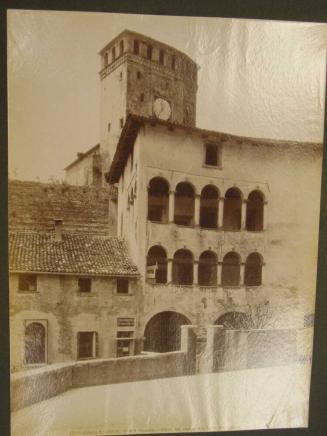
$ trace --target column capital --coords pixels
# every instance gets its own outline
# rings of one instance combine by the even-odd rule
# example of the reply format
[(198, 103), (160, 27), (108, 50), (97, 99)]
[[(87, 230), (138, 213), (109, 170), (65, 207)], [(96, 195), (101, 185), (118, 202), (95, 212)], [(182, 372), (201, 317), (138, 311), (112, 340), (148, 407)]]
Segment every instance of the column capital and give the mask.
[(174, 190), (169, 190), (169, 194), (171, 195), (176, 193), (176, 191)]

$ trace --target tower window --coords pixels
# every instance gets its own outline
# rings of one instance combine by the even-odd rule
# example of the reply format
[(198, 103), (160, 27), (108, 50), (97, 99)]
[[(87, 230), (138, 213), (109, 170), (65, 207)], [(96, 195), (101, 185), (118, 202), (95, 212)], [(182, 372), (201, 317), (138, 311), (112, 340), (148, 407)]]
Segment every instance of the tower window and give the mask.
[(137, 75), (136, 73), (137, 77), (137, 79), (140, 80), (142, 76), (140, 71), (137, 71)]
[(205, 144), (205, 164), (211, 166), (219, 166), (220, 164), (220, 149), (218, 145), (214, 144)]
[(108, 64), (108, 53), (105, 53), (104, 56), (104, 66), (107, 66)]
[(140, 101), (143, 102), (144, 102), (144, 94), (143, 92), (140, 96)]
[(139, 52), (139, 42), (138, 40), (134, 40), (134, 54), (137, 54), (138, 56)]
[(177, 56), (173, 55), (171, 61), (171, 67), (174, 71), (176, 67), (176, 57)]
[(123, 54), (124, 50), (124, 41), (122, 40), (121, 39), (119, 47), (120, 49), (120, 56)]
[(162, 66), (164, 63), (164, 50), (160, 49), (159, 54), (159, 62)]
[(91, 278), (87, 278), (83, 277), (78, 279), (78, 291), (82, 293), (90, 293), (91, 291)]
[(114, 61), (116, 57), (116, 51), (114, 46), (112, 49), (112, 61)]
[(124, 118), (120, 118), (120, 127), (123, 128), (124, 124)]
[(111, 124), (109, 121), (107, 128), (108, 132), (111, 130)]
[(122, 278), (117, 278), (117, 293), (120, 294), (128, 294), (129, 292), (129, 283), (128, 279)]
[(147, 59), (152, 60), (152, 55), (153, 49), (151, 45), (150, 44), (147, 48)]

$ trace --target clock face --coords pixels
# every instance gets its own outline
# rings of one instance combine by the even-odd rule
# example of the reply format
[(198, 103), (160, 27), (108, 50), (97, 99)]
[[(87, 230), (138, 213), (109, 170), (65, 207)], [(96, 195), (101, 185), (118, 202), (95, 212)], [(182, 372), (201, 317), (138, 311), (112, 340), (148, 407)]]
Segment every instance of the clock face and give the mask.
[(162, 98), (157, 98), (154, 102), (153, 106), (153, 110), (156, 117), (165, 121), (169, 119), (171, 115), (171, 108), (169, 102), (165, 100)]

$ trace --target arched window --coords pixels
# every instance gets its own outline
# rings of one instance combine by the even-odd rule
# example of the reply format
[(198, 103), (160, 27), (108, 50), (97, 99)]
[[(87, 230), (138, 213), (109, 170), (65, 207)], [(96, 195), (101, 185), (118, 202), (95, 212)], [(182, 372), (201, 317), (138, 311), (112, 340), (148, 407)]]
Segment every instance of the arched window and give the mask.
[(46, 332), (45, 328), (41, 323), (37, 322), (31, 322), (26, 326), (25, 331), (25, 360), (26, 364), (31, 364), (46, 363)]
[(180, 285), (189, 285), (193, 284), (193, 257), (192, 253), (188, 250), (184, 249), (179, 249), (181, 250), (176, 251), (173, 260), (173, 283)]
[(246, 221), (246, 229), (250, 231), (262, 231), (263, 229), (264, 200), (263, 195), (260, 191), (253, 191), (249, 194), (247, 202)]
[(241, 195), (239, 190), (235, 188), (231, 188), (226, 191), (225, 197), (224, 204), (223, 225), (225, 230), (241, 230), (241, 208), (242, 202)]
[(218, 212), (218, 197), (219, 199), (218, 190), (213, 186), (209, 185), (204, 187), (201, 193), (200, 204), (200, 226), (206, 228), (217, 228)]
[(246, 258), (244, 281), (246, 286), (260, 286), (262, 283), (262, 259), (259, 253), (252, 253)]
[(182, 182), (177, 185), (175, 195), (175, 199), (174, 222), (180, 225), (190, 226), (194, 224), (194, 190), (190, 183)]
[(199, 258), (198, 281), (200, 286), (213, 286), (217, 285), (217, 258), (216, 254), (211, 251), (206, 251), (201, 254)]
[(150, 278), (155, 279), (155, 283), (167, 283), (167, 256), (165, 251), (162, 247), (157, 245), (150, 248), (147, 255), (147, 277)]
[(238, 254), (234, 252), (230, 252), (225, 255), (223, 259), (222, 270), (222, 276), (221, 280), (222, 282), (222, 286), (238, 286), (240, 283), (240, 259)]
[(169, 194), (169, 187), (168, 182), (164, 179), (159, 177), (155, 177), (150, 181), (148, 193), (148, 219), (151, 221), (161, 222), (163, 223), (168, 221)]

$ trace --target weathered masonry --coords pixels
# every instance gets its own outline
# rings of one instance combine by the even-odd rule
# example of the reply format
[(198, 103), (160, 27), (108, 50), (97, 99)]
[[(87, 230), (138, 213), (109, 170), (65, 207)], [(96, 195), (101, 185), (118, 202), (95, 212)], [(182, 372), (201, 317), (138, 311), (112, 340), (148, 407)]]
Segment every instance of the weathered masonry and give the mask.
[(138, 342), (137, 332), (138, 316), (138, 281), (139, 275), (136, 267), (129, 259), (124, 241), (117, 237), (95, 236), (62, 231), (61, 222), (57, 220), (54, 232), (44, 233), (29, 231), (10, 232), (10, 268), (11, 328), (12, 338), (11, 363), (14, 370), (27, 366), (103, 357), (116, 357), (138, 353), (141, 346)]

